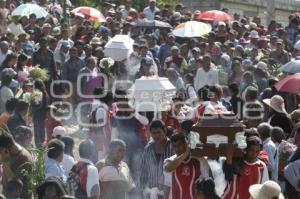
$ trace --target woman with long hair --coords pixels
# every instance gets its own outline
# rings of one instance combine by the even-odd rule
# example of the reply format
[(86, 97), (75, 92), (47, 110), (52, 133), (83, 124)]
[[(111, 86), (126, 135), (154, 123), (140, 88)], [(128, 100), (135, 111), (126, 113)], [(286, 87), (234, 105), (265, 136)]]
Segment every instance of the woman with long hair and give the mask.
[(27, 71), (25, 67), (27, 63), (28, 59), (28, 57), (24, 54), (20, 54), (18, 57), (17, 63), (16, 65), (16, 69), (18, 77), (18, 81), (22, 84), (26, 79), (27, 81), (28, 75), (29, 77), (29, 72)]
[(46, 118), (47, 113), (48, 99), (48, 94), (47, 94), (45, 85), (43, 81), (38, 79), (34, 83), (33, 99), (34, 97), (38, 98), (32, 102), (31, 103), (32, 111), (32, 115), (34, 127), (34, 131), (35, 143), (36, 147), (41, 147), (45, 139), (45, 127), (44, 122)]
[(12, 54), (8, 54), (2, 63), (1, 67), (1, 71), (2, 70), (6, 68), (13, 68), (15, 65), (17, 61), (17, 55), (14, 53), (10, 53)]

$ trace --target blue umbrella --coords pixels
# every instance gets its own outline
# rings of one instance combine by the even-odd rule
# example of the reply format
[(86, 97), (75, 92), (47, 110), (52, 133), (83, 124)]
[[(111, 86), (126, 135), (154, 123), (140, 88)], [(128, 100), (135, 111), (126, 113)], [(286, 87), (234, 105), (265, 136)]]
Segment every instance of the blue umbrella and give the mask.
[(35, 14), (37, 18), (47, 17), (46, 16), (48, 15), (48, 12), (43, 8), (35, 4), (27, 3), (26, 4), (22, 4), (15, 9), (12, 13), (12, 16), (25, 16), (29, 17), (30, 14)]
[(294, 60), (293, 60), (287, 63), (281, 67), (282, 72), (287, 73), (295, 74), (296, 73), (300, 73), (300, 60), (296, 60), (298, 59)]

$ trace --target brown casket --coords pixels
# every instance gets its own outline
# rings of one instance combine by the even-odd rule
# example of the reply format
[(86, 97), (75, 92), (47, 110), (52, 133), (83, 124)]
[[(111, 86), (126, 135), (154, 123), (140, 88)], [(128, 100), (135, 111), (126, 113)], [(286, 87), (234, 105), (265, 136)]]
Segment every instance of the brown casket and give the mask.
[[(236, 134), (244, 131), (244, 125), (238, 121), (234, 115), (226, 114), (228, 115), (204, 115), (200, 122), (192, 127), (192, 131), (199, 133), (200, 137), (201, 145), (197, 146), (197, 148), (192, 151), (193, 156), (197, 156), (200, 157), (204, 156), (213, 157), (226, 156), (227, 144), (221, 144), (217, 146), (211, 142), (214, 136), (220, 137), (224, 136), (223, 139), (227, 139), (227, 143), (234, 144), (235, 140)], [(241, 157), (243, 154), (242, 149), (238, 148), (236, 144), (234, 146), (234, 152), (233, 157)], [(208, 137), (210, 142), (208, 144)]]

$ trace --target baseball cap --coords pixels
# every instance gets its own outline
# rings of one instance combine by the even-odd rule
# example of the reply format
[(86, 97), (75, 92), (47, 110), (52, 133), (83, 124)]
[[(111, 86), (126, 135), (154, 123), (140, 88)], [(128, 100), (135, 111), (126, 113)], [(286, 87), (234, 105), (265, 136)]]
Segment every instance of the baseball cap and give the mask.
[(254, 30), (253, 29), (250, 33), (249, 37), (252, 38), (258, 38), (256, 39), (260, 38), (258, 32)]
[(226, 26), (225, 22), (221, 21), (218, 23), (218, 26)]
[(51, 28), (51, 25), (48, 23), (44, 23), (46, 24), (43, 24), (42, 28)]
[(235, 64), (241, 64), (241, 61), (237, 59), (236, 59), (232, 62), (233, 66)]
[(173, 33), (169, 33), (168, 36), (170, 38), (174, 38), (175, 39), (176, 38), (174, 34)]
[(61, 30), (60, 27), (54, 27), (52, 30), (52, 35), (56, 36), (61, 34)]
[(144, 58), (145, 63), (148, 65), (153, 65), (153, 61), (152, 58), (147, 56), (147, 57)]
[(25, 86), (33, 86), (33, 84), (31, 80), (28, 79), (24, 81), (23, 84)]
[(178, 50), (180, 49), (176, 46), (172, 46), (171, 48), (171, 52), (173, 50)]
[(64, 137), (67, 133), (66, 128), (62, 126), (58, 126), (54, 128), (53, 131), (52, 137), (56, 137), (59, 136)]
[(61, 45), (63, 46), (61, 47), (70, 48), (71, 46), (71, 45), (69, 41), (65, 40), (63, 40)]
[(200, 48), (196, 47), (195, 47), (191, 50), (199, 53), (200, 52)]

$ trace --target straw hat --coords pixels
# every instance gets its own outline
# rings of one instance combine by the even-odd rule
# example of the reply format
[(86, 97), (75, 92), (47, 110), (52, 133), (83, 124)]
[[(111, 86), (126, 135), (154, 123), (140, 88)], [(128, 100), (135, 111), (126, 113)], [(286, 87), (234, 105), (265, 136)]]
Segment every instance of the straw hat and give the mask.
[(257, 184), (250, 186), (249, 191), (251, 195), (254, 199), (271, 199), (275, 198), (280, 199), (284, 199), (284, 197), (282, 193), (281, 194), (281, 189), (279, 185), (276, 182), (272, 181), (267, 181), (263, 184)]
[(281, 96), (277, 95), (275, 95), (270, 99), (265, 99), (262, 101), (277, 112), (287, 114), (287, 112), (285, 108), (284, 100)]

